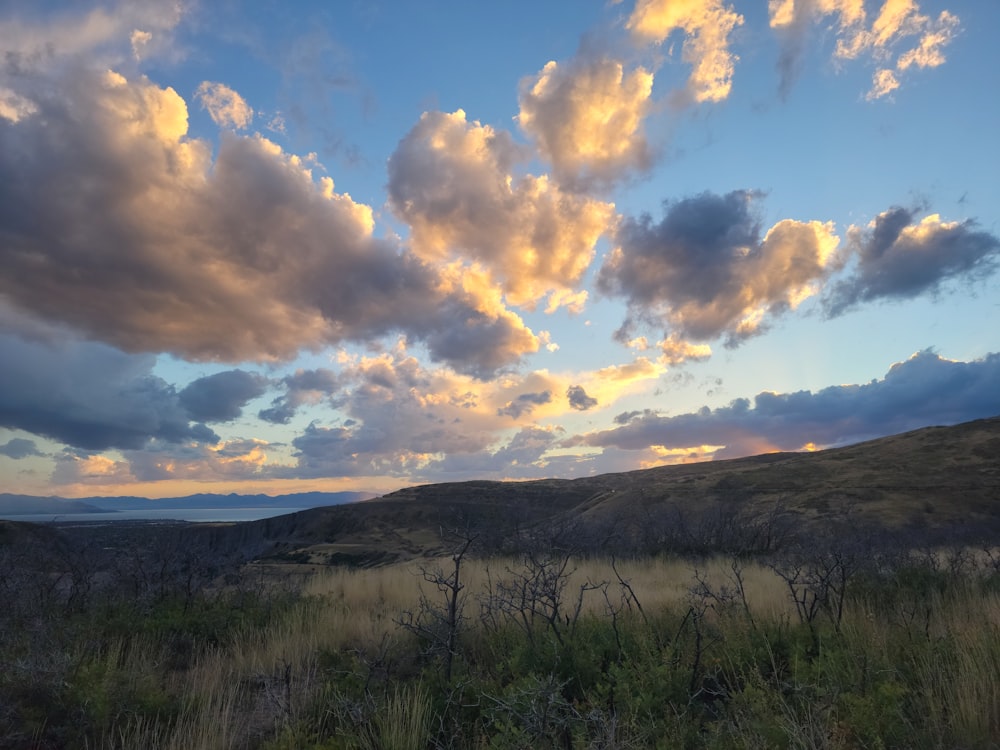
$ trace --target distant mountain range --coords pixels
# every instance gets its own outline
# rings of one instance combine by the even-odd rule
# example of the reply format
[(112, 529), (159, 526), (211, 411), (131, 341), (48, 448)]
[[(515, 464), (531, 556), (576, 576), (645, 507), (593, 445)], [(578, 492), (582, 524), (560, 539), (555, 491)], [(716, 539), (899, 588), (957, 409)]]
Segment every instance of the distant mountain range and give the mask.
[(0, 515), (7, 516), (50, 514), (54, 515), (92, 513), (96, 514), (153, 509), (172, 510), (246, 508), (291, 509), (314, 508), (356, 502), (372, 498), (374, 493), (358, 492), (308, 492), (273, 496), (261, 494), (245, 495), (232, 493), (227, 495), (206, 493), (181, 497), (154, 499), (130, 496), (124, 497), (90, 497), (75, 499), (0, 493)]

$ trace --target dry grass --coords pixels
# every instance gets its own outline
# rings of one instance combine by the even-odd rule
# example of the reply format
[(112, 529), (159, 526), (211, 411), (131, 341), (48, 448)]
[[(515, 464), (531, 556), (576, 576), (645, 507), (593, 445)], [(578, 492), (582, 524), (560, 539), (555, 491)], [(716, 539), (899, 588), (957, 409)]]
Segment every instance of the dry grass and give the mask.
[[(298, 726), (325, 686), (318, 664), (322, 654), (376, 650), (407, 639), (396, 621), (402, 611), (416, 609), (422, 591), (436, 602), (439, 594), (421, 575), (437, 566), (448, 573), (453, 562), (446, 557), (418, 567), (412, 564), (365, 570), (330, 569), (314, 575), (303, 588), (304, 599), (285, 617), (269, 627), (238, 634), (231, 643), (206, 652), (189, 670), (175, 675), (176, 683), (167, 689), (184, 696), (182, 712), (170, 727), (144, 717), (123, 717), (100, 745), (107, 750), (134, 747), (195, 750), (244, 746), (274, 733), (275, 728)], [(984, 594), (973, 583), (925, 598), (922, 613), (887, 610), (883, 602), (855, 602), (845, 613), (841, 636), (855, 658), (842, 669), (874, 669), (876, 678), (908, 679), (928, 724), (966, 738), (979, 738), (983, 747), (1000, 727), (1000, 594)], [(690, 603), (692, 586), (700, 579), (716, 591), (736, 584), (730, 560), (718, 557), (698, 564), (675, 560), (618, 561), (591, 559), (576, 561), (566, 587), (566, 598), (573, 601), (582, 584), (626, 580), (646, 612), (680, 611)], [(431, 726), (431, 699), (422, 682), (396, 684), (385, 696), (385, 704), (352, 742), (363, 748), (424, 748)], [(747, 601), (757, 623), (793, 622), (796, 615), (784, 582), (766, 567), (749, 563), (741, 570)], [(778, 702), (788, 736), (803, 744), (837, 735), (838, 727), (827, 708)], [(103, 658), (117, 669), (140, 675), (160, 657), (157, 645), (139, 639), (112, 645)], [(468, 596), (487, 593), (489, 582), (520, 567), (518, 559), (468, 560), (461, 569)], [(725, 626), (732, 646), (750, 640), (749, 628), (734, 621)], [(606, 601), (595, 593), (584, 598), (584, 612), (603, 616)], [(914, 657), (899, 649), (906, 639), (914, 640)]]

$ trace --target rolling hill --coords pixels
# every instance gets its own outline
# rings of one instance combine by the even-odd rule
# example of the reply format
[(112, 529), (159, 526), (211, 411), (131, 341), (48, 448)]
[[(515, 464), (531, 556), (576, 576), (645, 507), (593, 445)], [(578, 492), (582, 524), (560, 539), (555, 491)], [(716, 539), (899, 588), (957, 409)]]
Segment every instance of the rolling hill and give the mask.
[(561, 533), (596, 544), (656, 543), (655, 533), (670, 535), (680, 526), (729, 526), (731, 534), (764, 518), (780, 518), (784, 524), (821, 534), (836, 529), (877, 529), (910, 533), (928, 539), (948, 533), (994, 533), (1000, 540), (1000, 416), (947, 427), (930, 427), (849, 446), (808, 453), (777, 453), (737, 459), (670, 466), (569, 480), (552, 479), (520, 482), (476, 481), (415, 486), (364, 502), (312, 510), (244, 524), (219, 534), (236, 534), (263, 555), (294, 562), (374, 564), (438, 554), (448, 549), (441, 532), (465, 528), (486, 538), (498, 549), (513, 536)]

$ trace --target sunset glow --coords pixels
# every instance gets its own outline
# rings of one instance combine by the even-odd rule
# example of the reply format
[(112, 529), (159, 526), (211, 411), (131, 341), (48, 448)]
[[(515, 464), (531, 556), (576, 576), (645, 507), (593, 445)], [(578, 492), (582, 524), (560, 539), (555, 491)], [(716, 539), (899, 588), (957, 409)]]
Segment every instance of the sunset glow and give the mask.
[(1000, 4), (925, 0), (614, 0), (503, 4), (322, 3), (14, 2), (0, 9), (0, 278), (0, 492), (67, 496), (392, 489), (427, 482), (579, 476), (774, 451), (817, 450), (920, 427), (1000, 415), (1000, 99), (996, 98)]

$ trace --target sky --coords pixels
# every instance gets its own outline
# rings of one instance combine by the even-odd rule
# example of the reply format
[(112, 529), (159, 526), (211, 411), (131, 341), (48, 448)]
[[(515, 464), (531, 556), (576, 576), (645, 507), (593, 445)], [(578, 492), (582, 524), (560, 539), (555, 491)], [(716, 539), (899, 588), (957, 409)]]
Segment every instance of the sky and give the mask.
[(1000, 3), (963, 0), (583, 0), (492, 4), (400, 1), (6, 1), (0, 16), (0, 492), (65, 496), (362, 490), (378, 493), (431, 482), (583, 476), (777, 451), (813, 450), (1000, 414)]

